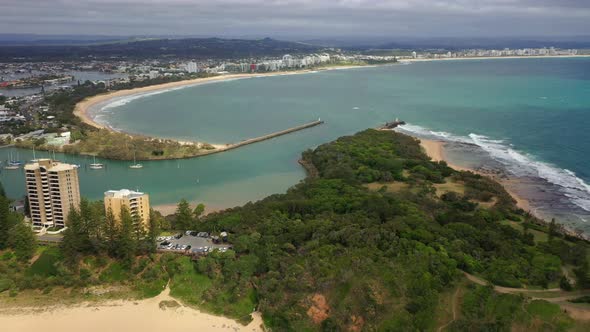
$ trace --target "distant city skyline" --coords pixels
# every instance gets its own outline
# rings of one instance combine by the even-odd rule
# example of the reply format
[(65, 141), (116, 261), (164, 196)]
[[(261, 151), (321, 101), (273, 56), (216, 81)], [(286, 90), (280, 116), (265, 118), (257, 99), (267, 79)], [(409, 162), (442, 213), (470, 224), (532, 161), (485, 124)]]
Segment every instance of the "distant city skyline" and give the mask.
[(9, 33), (100, 35), (124, 36), (131, 35), (188, 35), (211, 36), (269, 36), (277, 38), (374, 37), (488, 37), (543, 36), (548, 37), (585, 35), (590, 29), (590, 2), (586, 0), (420, 0), (413, 1), (403, 0), (228, 0), (205, 1), (200, 0), (3, 0), (0, 4), (0, 32)]

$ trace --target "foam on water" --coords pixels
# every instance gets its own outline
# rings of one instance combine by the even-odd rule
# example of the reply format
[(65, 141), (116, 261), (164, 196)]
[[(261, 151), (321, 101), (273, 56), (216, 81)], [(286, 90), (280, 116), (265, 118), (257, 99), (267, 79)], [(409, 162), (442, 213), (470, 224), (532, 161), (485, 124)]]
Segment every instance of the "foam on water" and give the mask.
[(590, 212), (590, 186), (573, 172), (567, 169), (563, 169), (549, 163), (537, 160), (534, 156), (515, 150), (511, 145), (502, 140), (491, 139), (485, 136), (472, 133), (467, 136), (459, 136), (444, 132), (432, 131), (426, 128), (414, 125), (404, 125), (398, 130), (420, 137), (437, 139), (452, 142), (458, 142), (476, 145), (489, 154), (490, 157), (504, 165), (505, 169), (517, 177), (535, 177), (543, 179), (554, 185), (558, 186), (561, 193), (577, 206), (585, 210)]

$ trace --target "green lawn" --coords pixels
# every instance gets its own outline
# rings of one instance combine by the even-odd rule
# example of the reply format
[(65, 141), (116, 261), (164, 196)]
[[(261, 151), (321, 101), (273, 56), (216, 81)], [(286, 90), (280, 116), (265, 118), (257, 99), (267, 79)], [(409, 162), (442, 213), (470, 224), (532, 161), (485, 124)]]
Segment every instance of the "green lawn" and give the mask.
[[(543, 242), (547, 242), (548, 240), (548, 234), (534, 229), (529, 228), (529, 232), (534, 235), (534, 240), (536, 243)], [(502, 224), (508, 225), (522, 232), (524, 229), (523, 224), (518, 222), (507, 220), (505, 220), (500, 222)]]
[(562, 331), (569, 329), (573, 325), (574, 321), (567, 314), (563, 313), (559, 305), (551, 303), (541, 300), (533, 300), (527, 305), (526, 310), (528, 313), (539, 318), (548, 323), (557, 330)]

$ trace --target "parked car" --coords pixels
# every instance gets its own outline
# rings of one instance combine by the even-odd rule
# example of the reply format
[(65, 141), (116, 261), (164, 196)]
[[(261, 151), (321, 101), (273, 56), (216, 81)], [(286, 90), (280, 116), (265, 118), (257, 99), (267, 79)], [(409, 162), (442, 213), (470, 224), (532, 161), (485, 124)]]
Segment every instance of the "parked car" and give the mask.
[(166, 241), (161, 242), (160, 245), (163, 246), (167, 246), (171, 243), (170, 242), (166, 240)]
[(175, 239), (179, 239), (183, 237), (183, 234), (181, 233), (178, 234), (174, 236)]

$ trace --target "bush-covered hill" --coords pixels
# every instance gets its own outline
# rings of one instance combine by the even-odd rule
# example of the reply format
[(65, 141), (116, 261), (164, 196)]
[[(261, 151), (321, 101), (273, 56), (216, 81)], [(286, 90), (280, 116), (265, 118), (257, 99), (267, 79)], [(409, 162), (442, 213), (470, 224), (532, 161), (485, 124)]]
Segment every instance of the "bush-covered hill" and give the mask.
[[(559, 251), (547, 245), (535, 243), (530, 233), (520, 231), (502, 222), (511, 219), (528, 225), (533, 219), (515, 207), (513, 200), (499, 183), (472, 173), (453, 171), (444, 162), (434, 163), (423, 153), (416, 139), (395, 132), (368, 130), (349, 137), (344, 137), (304, 153), (304, 163), (320, 176), (306, 180), (282, 195), (274, 195), (262, 201), (209, 217), (204, 225), (212, 230), (223, 229), (231, 231), (237, 256), (231, 261), (210, 257), (199, 260), (197, 269), (215, 281), (205, 294), (212, 301), (221, 296), (237, 300), (254, 290), (267, 323), (275, 330), (428, 330), (434, 328), (439, 295), (461, 278), (461, 270), (480, 275), (497, 284), (511, 287), (556, 285), (562, 276), (561, 264), (586, 264), (585, 244), (572, 245), (558, 239), (552, 239), (567, 247)], [(518, 317), (502, 317), (487, 323), (490, 330), (509, 330)], [(478, 316), (465, 316), (459, 326), (472, 326)]]
[(244, 39), (197, 38), (183, 38), (179, 39), (155, 39), (125, 42), (127, 41), (85, 45), (45, 45), (5, 46), (0, 48), (0, 61), (46, 61), (54, 59), (64, 60), (107, 59), (115, 57), (138, 59), (165, 57), (196, 58), (200, 59), (211, 58), (228, 59), (267, 56), (280, 56), (287, 54), (309, 53), (319, 51), (321, 47), (301, 43), (275, 40), (268, 38), (252, 40)]
[[(6, 263), (0, 259), (0, 274), (9, 284), (8, 289), (54, 287), (68, 281), (67, 287), (82, 287), (115, 283), (127, 285), (142, 296), (151, 295), (170, 278), (171, 294), (186, 303), (245, 321), (255, 307), (262, 312), (266, 325), (275, 331), (433, 331), (443, 327), (450, 331), (493, 331), (532, 330), (561, 331), (581, 328), (558, 305), (517, 295), (496, 293), (492, 287), (472, 284), (463, 277), (466, 272), (505, 287), (589, 289), (587, 243), (559, 235), (553, 227), (540, 226), (535, 218), (516, 208), (512, 199), (498, 183), (474, 173), (453, 171), (444, 162), (434, 163), (422, 152), (416, 139), (390, 131), (367, 130), (303, 153), (303, 162), (313, 175), (285, 193), (202, 218), (192, 217), (187, 202), (179, 205), (179, 213), (170, 220), (177, 230), (196, 229), (213, 233), (228, 231), (233, 250), (212, 253), (193, 262), (189, 258), (170, 254), (133, 258), (132, 248), (140, 248), (145, 241), (138, 241), (123, 257), (109, 252), (109, 243), (119, 247), (122, 241), (108, 238), (104, 213), (85, 203), (82, 211), (69, 221), (71, 230), (62, 245), (61, 254), (71, 265), (54, 262), (58, 269), (42, 268), (53, 271), (52, 279), (23, 275), (18, 271), (39, 270), (41, 266), (10, 268), (15, 259), (5, 254)], [(129, 225), (125, 244), (133, 242)], [(550, 295), (569, 294), (555, 289)], [(92, 225), (91, 231), (78, 225)]]

